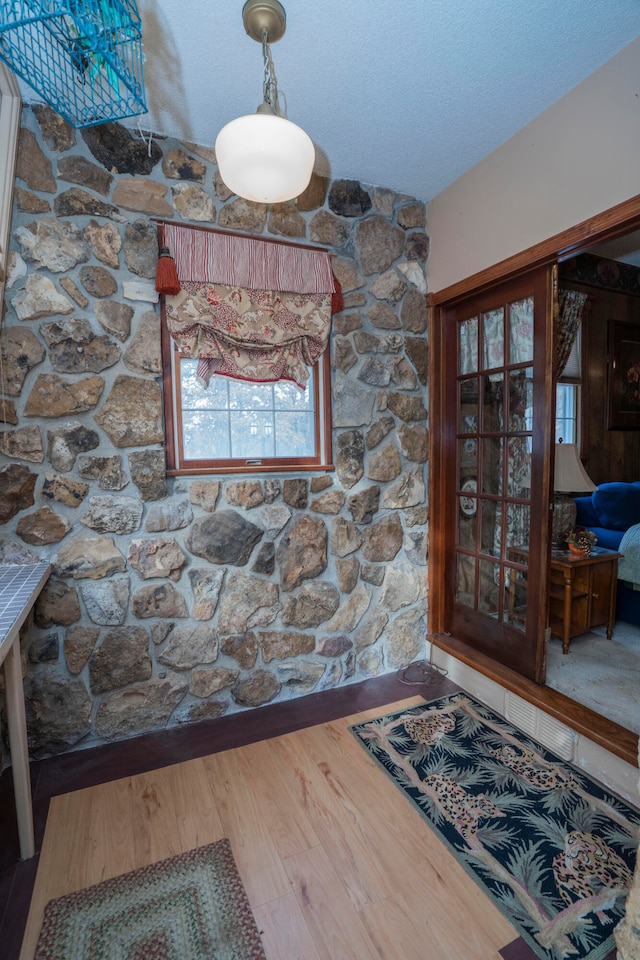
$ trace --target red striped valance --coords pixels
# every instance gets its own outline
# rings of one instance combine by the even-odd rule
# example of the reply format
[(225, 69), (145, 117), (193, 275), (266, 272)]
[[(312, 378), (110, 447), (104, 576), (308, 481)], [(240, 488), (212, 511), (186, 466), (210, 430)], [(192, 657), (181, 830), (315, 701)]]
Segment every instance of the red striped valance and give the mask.
[(334, 293), (335, 281), (332, 273), (330, 255), (322, 250), (193, 228), (187, 225), (163, 223), (164, 241), (175, 261), (180, 282), (213, 283), (242, 288), (313, 294)]

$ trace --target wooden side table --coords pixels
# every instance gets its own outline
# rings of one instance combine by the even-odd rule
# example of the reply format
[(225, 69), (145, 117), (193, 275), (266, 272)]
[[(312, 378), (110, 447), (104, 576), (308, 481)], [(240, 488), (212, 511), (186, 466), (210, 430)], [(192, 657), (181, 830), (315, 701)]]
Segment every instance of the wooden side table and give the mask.
[(551, 553), (549, 623), (552, 635), (562, 639), (563, 654), (568, 654), (571, 639), (604, 624), (607, 628), (607, 639), (611, 639), (614, 624), (618, 560), (623, 554), (603, 548), (594, 547), (590, 556), (584, 557), (573, 552), (553, 549)]
[(24, 695), (21, 664), (19, 631), (50, 574), (51, 567), (46, 561), (33, 564), (21, 565), (0, 564), (0, 666), (4, 671), (7, 718), (21, 859), (31, 858), (35, 853), (32, 803)]

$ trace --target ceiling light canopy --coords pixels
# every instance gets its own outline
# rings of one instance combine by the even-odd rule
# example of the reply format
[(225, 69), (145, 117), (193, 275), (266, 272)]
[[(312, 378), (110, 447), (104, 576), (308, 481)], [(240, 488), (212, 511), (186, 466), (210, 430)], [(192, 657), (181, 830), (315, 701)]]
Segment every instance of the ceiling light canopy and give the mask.
[(309, 136), (299, 127), (282, 116), (278, 100), (277, 82), (269, 45), (282, 37), (286, 27), (286, 16), (284, 8), (277, 0), (247, 0), (243, 8), (243, 20), (246, 32), (255, 40), (262, 44), (264, 71), (263, 78), (263, 100), (256, 113), (238, 118), (225, 125), (219, 133), (215, 143), (215, 151), (220, 174), (227, 187), (239, 196), (257, 202), (271, 204), (292, 199), (304, 191), (310, 180), (315, 160), (315, 149)]

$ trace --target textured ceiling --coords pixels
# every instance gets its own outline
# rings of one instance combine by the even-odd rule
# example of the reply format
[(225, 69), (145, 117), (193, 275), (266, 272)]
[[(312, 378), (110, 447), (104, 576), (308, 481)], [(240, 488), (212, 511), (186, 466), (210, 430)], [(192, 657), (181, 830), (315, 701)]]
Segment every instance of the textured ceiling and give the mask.
[[(630, 42), (640, 33), (640, 5), (637, 0), (351, 0), (284, 0), (287, 16), (286, 35), (271, 48), (280, 90), (285, 95), (288, 118), (304, 127), (316, 145), (318, 171), (333, 177), (351, 178), (429, 200)], [(142, 15), (147, 95), (150, 114), (140, 119), (144, 129), (212, 146), (219, 128), (236, 116), (254, 112), (263, 95), (261, 46), (246, 35), (242, 21), (242, 0), (137, 0)], [(23, 87), (26, 100), (39, 99), (29, 88)]]

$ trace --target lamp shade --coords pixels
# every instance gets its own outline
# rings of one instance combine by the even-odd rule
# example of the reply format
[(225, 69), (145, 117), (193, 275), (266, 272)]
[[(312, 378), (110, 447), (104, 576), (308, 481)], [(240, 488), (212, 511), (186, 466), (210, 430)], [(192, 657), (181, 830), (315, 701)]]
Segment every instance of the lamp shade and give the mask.
[(597, 488), (586, 472), (580, 460), (577, 449), (575, 444), (565, 443), (556, 443), (555, 450), (554, 489), (557, 493), (582, 493), (593, 492)]
[(239, 196), (255, 202), (271, 204), (285, 201), (298, 196), (305, 190), (310, 180), (315, 160), (315, 148), (310, 138), (300, 127), (279, 116), (261, 113), (238, 117), (220, 130), (215, 143), (215, 152), (220, 174), (227, 187)]

